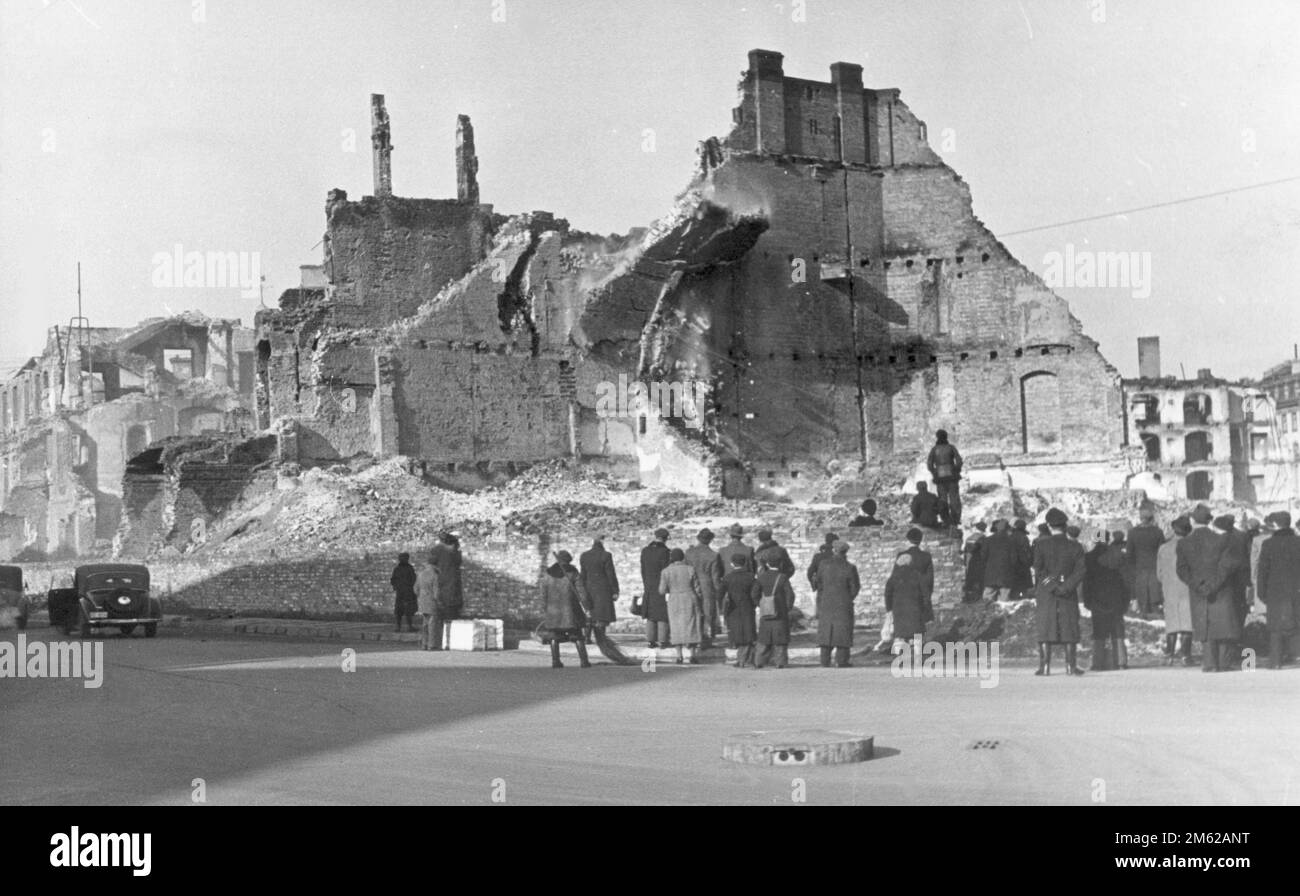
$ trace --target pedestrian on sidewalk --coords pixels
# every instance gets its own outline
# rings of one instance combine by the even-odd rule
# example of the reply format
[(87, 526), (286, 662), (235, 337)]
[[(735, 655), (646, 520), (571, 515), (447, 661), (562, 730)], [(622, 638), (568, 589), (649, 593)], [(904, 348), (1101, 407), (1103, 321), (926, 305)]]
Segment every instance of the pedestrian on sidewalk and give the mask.
[(646, 621), (646, 635), (649, 648), (669, 647), (671, 635), (667, 605), (659, 589), (662, 572), (671, 563), (670, 552), (666, 545), (670, 532), (663, 527), (654, 531), (652, 541), (641, 550), (640, 561), (643, 590), (643, 603), (642, 612)]
[(426, 555), (417, 573), (417, 597), (418, 609), (422, 617), (421, 638), (420, 645), (423, 650), (442, 650), (442, 618), (439, 600), (440, 592), (439, 573), (431, 553)]
[(1188, 517), (1181, 516), (1172, 521), (1173, 538), (1160, 545), (1157, 554), (1157, 574), (1162, 596), (1166, 635), (1164, 651), (1167, 665), (1173, 665), (1181, 655), (1183, 666), (1194, 665), (1192, 655), (1193, 626), (1188, 585), (1178, 576), (1178, 545), (1191, 531), (1191, 523)]
[(905, 551), (898, 554), (885, 585), (885, 610), (892, 615), (893, 625), (892, 639), (893, 653), (898, 654), (901, 645), (908, 645), (917, 634), (924, 638), (926, 622), (926, 601), (923, 577), (917, 567), (912, 554)]
[(549, 642), (553, 668), (563, 668), (560, 656), (560, 644), (569, 640), (575, 644), (582, 669), (591, 667), (586, 647), (584, 633), (590, 606), (586, 593), (581, 584), (579, 571), (572, 565), (572, 555), (567, 551), (562, 550), (555, 553), (556, 562), (547, 569), (543, 577), (541, 590), (545, 611), (544, 619), (540, 632), (544, 642)]
[(1192, 513), (1192, 532), (1179, 542), (1177, 552), (1177, 575), (1188, 586), (1194, 634), (1203, 644), (1203, 658), (1202, 671), (1208, 673), (1226, 671), (1233, 667), (1232, 649), (1242, 633), (1229, 579), (1236, 568), (1236, 553), (1231, 550), (1226, 533), (1209, 527), (1214, 520), (1212, 512), (1205, 504), (1197, 504)]
[(715, 535), (710, 529), (704, 528), (697, 534), (697, 544), (685, 551), (685, 559), (695, 572), (701, 593), (702, 601), (702, 625), (703, 629), (702, 648), (707, 649), (712, 648), (713, 640), (719, 636), (720, 626), (717, 598), (717, 592), (724, 574), (719, 554), (710, 547)]
[(1110, 542), (1097, 542), (1085, 560), (1085, 604), (1091, 614), (1093, 649), (1092, 671), (1127, 670), (1127, 654), (1124, 615), (1129, 603), (1129, 590), (1123, 574), (1130, 564), (1123, 532), (1115, 531)]
[(395, 631), (399, 632), (403, 631), (403, 619), (406, 624), (406, 631), (414, 632), (413, 616), (418, 611), (418, 602), (416, 590), (417, 573), (410, 561), (410, 554), (403, 552), (398, 555), (398, 561), (390, 577), (390, 582), (395, 594), (394, 612), (396, 624)]
[(590, 549), (581, 554), (579, 561), (581, 583), (590, 601), (590, 613), (584, 639), (587, 644), (592, 643), (593, 630), (598, 638), (603, 636), (605, 628), (616, 620), (615, 604), (619, 594), (619, 585), (612, 555), (604, 546), (602, 537), (596, 537)]
[(834, 544), (832, 556), (820, 562), (818, 569), (818, 588), (816, 609), (821, 667), (830, 667), (833, 651), (836, 668), (850, 667), (849, 654), (853, 644), (854, 616), (854, 602), (861, 589), (858, 569), (847, 558), (849, 547), (847, 542), (839, 541)]
[(1291, 514), (1286, 511), (1280, 511), (1270, 516), (1270, 520), (1277, 528), (1262, 546), (1259, 558), (1257, 592), (1267, 609), (1266, 620), (1270, 642), (1270, 665), (1272, 669), (1281, 669), (1286, 662), (1288, 642), (1300, 627), (1300, 541), (1291, 525)]
[(1068, 516), (1058, 508), (1052, 507), (1046, 513), (1046, 522), (1053, 534), (1037, 546), (1032, 559), (1037, 633), (1039, 645), (1039, 667), (1035, 675), (1050, 675), (1052, 645), (1063, 644), (1065, 648), (1066, 675), (1083, 675), (1077, 664), (1077, 647), (1080, 637), (1078, 591), (1085, 574), (1085, 557), (1083, 547), (1067, 535)]
[(460, 618), (463, 607), (463, 590), (461, 573), (463, 562), (463, 558), (458, 535), (451, 531), (445, 531), (440, 534), (439, 541), (432, 550), (432, 561), (439, 571), (440, 607), (444, 618), (450, 620)]
[(768, 551), (761, 555), (762, 570), (757, 576), (752, 594), (754, 601), (758, 604), (760, 620), (757, 636), (758, 652), (755, 668), (763, 668), (775, 656), (776, 668), (781, 669), (788, 665), (788, 647), (790, 639), (790, 615), (794, 608), (795, 598), (788, 575), (782, 572), (784, 549), (778, 551)]
[(669, 620), (669, 626), (677, 653), (676, 663), (698, 664), (695, 652), (703, 638), (703, 595), (696, 572), (686, 560), (684, 550), (673, 548), (670, 553), (670, 564), (662, 571), (657, 591), (665, 600)]
[(754, 667), (756, 630), (755, 618), (756, 604), (753, 594), (756, 586), (756, 576), (748, 567), (746, 554), (739, 552), (731, 556), (731, 569), (723, 579), (719, 591), (719, 601), (725, 616), (731, 645), (737, 652), (735, 668)]

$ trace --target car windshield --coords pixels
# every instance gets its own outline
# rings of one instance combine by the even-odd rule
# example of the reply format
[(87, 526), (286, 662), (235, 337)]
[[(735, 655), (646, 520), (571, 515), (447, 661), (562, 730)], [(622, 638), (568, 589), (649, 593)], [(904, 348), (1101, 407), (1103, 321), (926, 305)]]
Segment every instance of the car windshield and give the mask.
[(148, 587), (148, 576), (138, 572), (119, 572), (113, 571), (84, 576), (84, 588), (88, 591), (96, 591), (118, 589), (140, 590)]

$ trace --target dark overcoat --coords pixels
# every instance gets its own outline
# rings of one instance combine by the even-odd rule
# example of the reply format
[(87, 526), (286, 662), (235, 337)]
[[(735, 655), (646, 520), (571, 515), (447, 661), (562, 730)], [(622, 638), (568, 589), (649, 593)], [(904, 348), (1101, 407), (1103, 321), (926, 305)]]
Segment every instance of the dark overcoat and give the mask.
[(912, 568), (916, 570), (920, 577), (925, 601), (924, 614), (924, 622), (928, 623), (934, 619), (933, 603), (934, 577), (934, 567), (932, 555), (914, 544), (904, 551), (912, 557)]
[(1300, 540), (1292, 528), (1284, 528), (1278, 530), (1262, 543), (1257, 570), (1257, 592), (1267, 608), (1267, 626), (1271, 634), (1289, 634), (1300, 628)]
[(832, 557), (833, 553), (831, 546), (827, 544), (823, 544), (814, 555), (810, 562), (807, 572), (807, 577), (810, 585), (815, 593), (820, 587), (817, 576), (817, 572), (822, 562)]
[(616, 620), (615, 602), (619, 591), (619, 586), (612, 556), (602, 545), (597, 545), (581, 554), (579, 559), (580, 579), (590, 601), (591, 621), (599, 623), (610, 623)]
[(640, 559), (643, 584), (643, 599), (645, 610), (645, 618), (650, 621), (667, 623), (669, 619), (666, 598), (660, 593), (659, 586), (662, 572), (670, 563), (670, 551), (664, 543), (654, 540), (642, 550)]
[(777, 570), (788, 578), (794, 575), (795, 567), (786, 549), (773, 540), (760, 544), (755, 551), (755, 562), (762, 565), (767, 557), (771, 555), (777, 558)]
[(561, 640), (582, 638), (582, 627), (586, 624), (588, 603), (577, 570), (571, 565), (566, 566), (556, 563), (549, 567), (543, 576), (541, 589), (545, 607), (542, 628), (543, 640), (552, 639)]
[(1098, 543), (1086, 555), (1083, 585), (1084, 603), (1092, 615), (1092, 638), (1098, 640), (1124, 636), (1123, 617), (1128, 604), (1129, 595), (1122, 573), (1122, 566), (1128, 563), (1128, 557), (1121, 545)]
[(1132, 528), (1127, 536), (1133, 568), (1132, 577), (1133, 583), (1132, 596), (1140, 613), (1154, 613), (1163, 602), (1163, 593), (1158, 577), (1158, 550), (1165, 540), (1164, 534), (1158, 525), (1142, 523)]
[(1013, 561), (1013, 579), (1011, 587), (1027, 591), (1033, 587), (1034, 581), (1032, 574), (1033, 550), (1027, 532), (1020, 530), (1012, 530), (1009, 535), (1014, 550)]
[(399, 562), (395, 567), (390, 578), (390, 582), (395, 592), (395, 614), (402, 616), (415, 614), (417, 608), (417, 599), (416, 588), (417, 574), (413, 566), (408, 562)]
[(885, 606), (893, 615), (895, 639), (911, 640), (917, 634), (924, 635), (927, 604), (923, 577), (912, 564), (902, 566), (894, 565), (885, 586)]
[(1078, 592), (1085, 575), (1085, 553), (1083, 547), (1063, 533), (1055, 533), (1037, 544), (1033, 558), (1034, 590), (1038, 641), (1045, 643), (1077, 644), (1080, 639)]
[(788, 645), (790, 637), (789, 617), (795, 603), (795, 596), (788, 576), (777, 571), (764, 568), (757, 576), (751, 594), (754, 605), (759, 607), (763, 593), (775, 594), (776, 619), (760, 619), (757, 635), (757, 643), (761, 645)]
[(719, 564), (719, 554), (707, 545), (698, 543), (684, 552), (686, 562), (695, 570), (702, 597), (708, 607), (714, 600), (724, 571)]
[(458, 611), (463, 605), (463, 589), (461, 573), (463, 557), (459, 546), (439, 542), (430, 550), (432, 561), (439, 573), (439, 606), (445, 610)]
[(940, 503), (936, 493), (928, 492), (918, 493), (912, 498), (910, 507), (911, 511), (912, 522), (918, 525), (933, 528), (938, 527), (940, 508)]
[(1237, 552), (1232, 550), (1228, 536), (1216, 533), (1205, 527), (1197, 526), (1190, 534), (1179, 541), (1177, 548), (1177, 571), (1180, 578), (1188, 585), (1194, 636), (1199, 641), (1240, 639), (1242, 632), (1241, 620), (1233, 598), (1233, 590), (1229, 580), (1235, 569)]
[(985, 588), (1010, 588), (1015, 586), (1016, 578), (1016, 568), (1017, 548), (1007, 532), (1003, 531), (987, 536), (983, 541), (984, 555), (985, 559), (983, 584)]
[(854, 602), (861, 589), (859, 573), (856, 566), (843, 557), (833, 556), (822, 561), (819, 567), (819, 591), (817, 597), (818, 642), (821, 647), (851, 647), (853, 643), (854, 613)]
[(982, 593), (984, 585), (985, 551), (984, 543), (987, 537), (977, 532), (967, 538), (963, 548), (966, 560), (963, 588), (965, 596), (972, 598), (979, 597)]
[(752, 573), (756, 573), (757, 569), (754, 557), (755, 553), (753, 548), (738, 538), (733, 538), (730, 542), (719, 549), (719, 559), (724, 573), (728, 574), (733, 570), (732, 557), (738, 554), (745, 559), (744, 568)]
[(723, 578), (719, 591), (719, 602), (725, 613), (727, 629), (732, 647), (741, 647), (753, 644), (756, 636), (756, 626), (755, 615), (757, 607), (754, 598), (754, 592), (756, 580), (754, 573), (744, 569), (733, 569)]

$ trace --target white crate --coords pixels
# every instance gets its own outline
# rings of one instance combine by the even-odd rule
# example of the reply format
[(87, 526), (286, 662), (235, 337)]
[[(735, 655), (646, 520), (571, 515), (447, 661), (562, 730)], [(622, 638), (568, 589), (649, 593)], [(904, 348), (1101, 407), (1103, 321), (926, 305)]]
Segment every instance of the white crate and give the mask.
[(500, 650), (504, 648), (504, 621), (500, 619), (460, 619), (444, 622), (443, 643), (448, 650), (473, 651)]

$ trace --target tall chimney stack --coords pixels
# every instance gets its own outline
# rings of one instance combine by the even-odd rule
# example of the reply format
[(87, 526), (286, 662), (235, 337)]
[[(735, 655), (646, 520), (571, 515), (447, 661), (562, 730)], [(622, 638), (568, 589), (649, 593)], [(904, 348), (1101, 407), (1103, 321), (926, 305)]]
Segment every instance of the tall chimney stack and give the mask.
[(384, 96), (380, 94), (371, 94), (372, 135), (374, 178), (374, 195), (378, 197), (388, 197), (392, 195), (391, 171), (391, 144), (389, 119), (384, 103)]
[(463, 203), (477, 204), (479, 200), (479, 189), (477, 181), (478, 163), (475, 148), (473, 127), (469, 116), (462, 114), (458, 116), (455, 152), (457, 175), (458, 200)]
[(1139, 377), (1143, 379), (1159, 379), (1161, 375), (1160, 341), (1158, 336), (1138, 337)]

